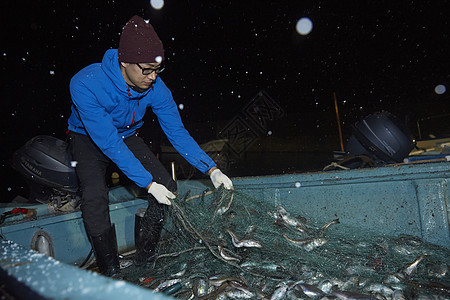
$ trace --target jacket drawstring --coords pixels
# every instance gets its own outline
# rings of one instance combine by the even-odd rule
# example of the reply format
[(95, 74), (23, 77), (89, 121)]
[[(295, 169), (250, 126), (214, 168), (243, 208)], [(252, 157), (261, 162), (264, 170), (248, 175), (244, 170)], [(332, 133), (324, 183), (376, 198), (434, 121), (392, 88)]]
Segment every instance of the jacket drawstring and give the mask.
[[(131, 94), (129, 86), (127, 86), (127, 92), (130, 102), (131, 100)], [(131, 120), (130, 128), (133, 125), (135, 117), (135, 111), (133, 111), (132, 122)], [(139, 105), (139, 98), (138, 100), (138, 107)]]

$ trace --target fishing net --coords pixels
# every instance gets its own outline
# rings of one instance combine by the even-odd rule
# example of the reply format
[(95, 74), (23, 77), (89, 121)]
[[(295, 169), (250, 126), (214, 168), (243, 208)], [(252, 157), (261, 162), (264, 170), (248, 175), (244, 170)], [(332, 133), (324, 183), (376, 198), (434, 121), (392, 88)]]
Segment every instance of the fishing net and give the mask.
[(250, 197), (240, 192), (220, 189), (213, 191), (206, 190), (199, 195), (182, 195), (173, 201), (173, 206), (167, 207), (166, 222), (158, 248), (157, 260), (142, 267), (130, 267), (123, 270), (125, 279), (144, 287), (182, 299), (312, 299), (331, 297), (349, 299), (364, 295), (379, 299), (403, 299), (413, 299), (433, 296), (449, 300), (449, 256), (448, 249), (424, 243), (415, 237), (405, 236), (394, 238), (372, 234), (343, 226), (338, 220), (314, 220), (300, 213), (291, 214), (280, 205)]

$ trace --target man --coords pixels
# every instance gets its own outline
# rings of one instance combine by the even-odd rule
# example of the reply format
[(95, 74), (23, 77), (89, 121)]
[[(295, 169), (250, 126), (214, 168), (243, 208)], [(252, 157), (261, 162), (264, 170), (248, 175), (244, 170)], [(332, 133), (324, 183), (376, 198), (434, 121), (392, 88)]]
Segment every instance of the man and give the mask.
[(70, 133), (69, 141), (82, 193), (81, 208), (84, 225), (93, 247), (99, 269), (102, 274), (109, 276), (116, 276), (120, 273), (115, 233), (110, 221), (106, 180), (106, 169), (111, 161), (117, 165), (123, 173), (140, 187), (148, 190), (150, 198), (147, 210), (137, 229), (139, 233), (136, 243), (135, 265), (140, 265), (154, 259), (156, 246), (163, 226), (163, 205), (171, 205), (170, 199), (175, 198), (176, 185), (169, 174), (137, 134), (137, 130), (141, 127), (147, 108), (152, 109), (169, 140), (179, 153), (191, 164), (204, 173), (210, 176), (215, 187), (222, 185), (228, 189), (232, 189), (232, 181), (219, 170), (213, 160), (202, 150), (185, 129), (170, 91), (158, 75), (163, 70), (164, 54), (163, 45), (150, 23), (135, 15), (123, 28), (118, 49), (111, 49), (106, 52), (101, 63), (96, 63), (88, 66), (77, 73), (70, 82), (70, 89), (72, 101), (72, 113), (68, 121)]

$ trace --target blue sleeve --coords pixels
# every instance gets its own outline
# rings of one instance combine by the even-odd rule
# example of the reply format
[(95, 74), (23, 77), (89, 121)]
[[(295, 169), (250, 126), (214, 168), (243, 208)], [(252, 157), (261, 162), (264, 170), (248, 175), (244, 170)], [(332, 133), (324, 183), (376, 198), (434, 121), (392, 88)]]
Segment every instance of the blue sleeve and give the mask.
[(205, 174), (210, 169), (216, 166), (215, 162), (202, 150), (194, 139), (190, 135), (184, 127), (175, 102), (170, 91), (160, 79), (155, 87), (155, 92), (157, 92), (151, 106), (153, 111), (156, 115), (163, 130), (171, 143), (178, 152), (184, 158), (193, 166)]
[(99, 103), (97, 98), (93, 92), (82, 82), (72, 80), (70, 84), (71, 97), (86, 131), (90, 137), (103, 153), (113, 161), (127, 177), (134, 181), (137, 185), (143, 188), (147, 187), (151, 182), (153, 178), (151, 174), (146, 170), (140, 162), (128, 148), (121, 137), (120, 137), (111, 117)]

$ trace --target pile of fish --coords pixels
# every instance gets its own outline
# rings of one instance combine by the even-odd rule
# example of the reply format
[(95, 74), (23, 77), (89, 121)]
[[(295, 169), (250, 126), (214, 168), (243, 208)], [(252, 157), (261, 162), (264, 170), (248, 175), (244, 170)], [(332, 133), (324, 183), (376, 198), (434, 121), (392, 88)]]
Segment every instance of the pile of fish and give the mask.
[[(373, 238), (368, 241), (359, 240), (350, 235), (337, 235), (328, 231), (331, 226), (339, 223), (338, 218), (320, 226), (314, 226), (301, 216), (293, 217), (280, 205), (265, 213), (246, 207), (236, 207), (232, 195), (229, 199), (220, 198), (212, 212), (212, 223), (200, 229), (195, 220), (183, 208), (174, 203), (175, 216), (179, 225), (178, 231), (188, 232), (191, 238), (182, 250), (178, 244), (178, 251), (162, 253), (153, 264), (145, 269), (145, 276), (140, 275), (134, 282), (139, 285), (181, 299), (378, 299), (450, 299), (449, 274), (449, 261), (439, 260), (443, 257), (449, 259), (444, 249), (429, 248), (414, 237), (402, 237), (395, 240), (385, 237), (379, 239)], [(239, 213), (246, 215), (253, 218), (240, 217)], [(256, 224), (248, 224), (253, 220)]]
[[(296, 229), (295, 232), (301, 239), (296, 239), (288, 237), (285, 233), (282, 234), (285, 239), (294, 245), (301, 247), (306, 251), (310, 251), (320, 246), (324, 245), (328, 241), (325, 237), (325, 232), (331, 225), (340, 223), (338, 218), (326, 224), (318, 230), (304, 222), (300, 222), (299, 220), (292, 218), (288, 212), (282, 206), (278, 205), (276, 212), (269, 212), (267, 213), (278, 221), (284, 226)], [(317, 231), (313, 234), (312, 232), (313, 230)]]

